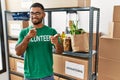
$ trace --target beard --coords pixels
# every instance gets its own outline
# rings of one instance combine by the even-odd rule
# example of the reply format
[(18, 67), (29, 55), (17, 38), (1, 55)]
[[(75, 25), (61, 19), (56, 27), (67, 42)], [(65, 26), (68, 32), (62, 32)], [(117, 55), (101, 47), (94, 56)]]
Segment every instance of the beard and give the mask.
[(38, 24), (42, 23), (42, 19), (40, 19), (36, 18), (38, 19), (33, 20), (35, 19), (32, 19), (32, 23), (35, 25), (39, 25)]

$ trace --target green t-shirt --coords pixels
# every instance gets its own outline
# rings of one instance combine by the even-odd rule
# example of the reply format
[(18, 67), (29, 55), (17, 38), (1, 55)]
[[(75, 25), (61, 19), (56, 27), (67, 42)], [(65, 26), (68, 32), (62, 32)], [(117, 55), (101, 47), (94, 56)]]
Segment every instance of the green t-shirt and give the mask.
[[(48, 76), (53, 75), (53, 63), (52, 48), (53, 45), (52, 44), (50, 41), (50, 36), (52, 36), (56, 34), (57, 33), (56, 30), (50, 27), (44, 25), (42, 28), (38, 28), (36, 29), (37, 31), (37, 35), (33, 38), (31, 38), (31, 39), (26, 50), (24, 54), (24, 73), (26, 78), (42, 78)], [(18, 44), (24, 39), (24, 38), (32, 27), (33, 26), (29, 26), (29, 27), (22, 30), (21, 29), (20, 35), (18, 41), (17, 45)]]

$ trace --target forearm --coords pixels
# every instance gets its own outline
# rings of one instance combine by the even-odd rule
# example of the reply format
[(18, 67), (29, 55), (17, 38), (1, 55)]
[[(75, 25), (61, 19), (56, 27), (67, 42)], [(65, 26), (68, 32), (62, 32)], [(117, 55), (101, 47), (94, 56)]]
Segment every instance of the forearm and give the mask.
[(25, 51), (28, 45), (30, 38), (29, 38), (26, 36), (20, 44), (16, 45), (15, 50), (16, 50), (16, 54), (19, 56), (23, 54)]

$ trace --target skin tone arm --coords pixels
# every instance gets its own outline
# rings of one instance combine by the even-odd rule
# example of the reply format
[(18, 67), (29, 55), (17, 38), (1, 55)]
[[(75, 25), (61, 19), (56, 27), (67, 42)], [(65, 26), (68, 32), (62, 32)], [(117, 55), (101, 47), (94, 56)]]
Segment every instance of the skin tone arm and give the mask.
[(15, 46), (15, 50), (17, 55), (20, 56), (24, 53), (28, 45), (30, 39), (36, 35), (36, 29), (34, 28), (30, 30), (21, 43)]
[(57, 34), (55, 35), (50, 37), (51, 41), (51, 43), (53, 43), (54, 44), (56, 49), (56, 53), (62, 53), (63, 51), (63, 45), (58, 42), (58, 36), (60, 35)]

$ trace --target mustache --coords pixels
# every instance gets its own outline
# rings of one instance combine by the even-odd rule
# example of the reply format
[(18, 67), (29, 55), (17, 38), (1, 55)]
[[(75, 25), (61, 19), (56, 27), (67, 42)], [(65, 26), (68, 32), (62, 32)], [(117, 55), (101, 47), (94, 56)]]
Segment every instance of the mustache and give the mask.
[(34, 19), (40, 19), (38, 18), (31, 18)]

